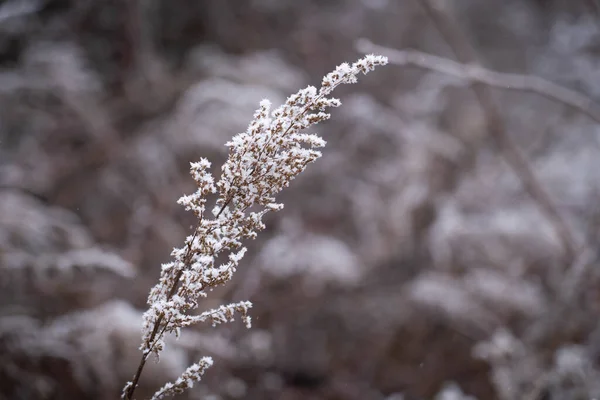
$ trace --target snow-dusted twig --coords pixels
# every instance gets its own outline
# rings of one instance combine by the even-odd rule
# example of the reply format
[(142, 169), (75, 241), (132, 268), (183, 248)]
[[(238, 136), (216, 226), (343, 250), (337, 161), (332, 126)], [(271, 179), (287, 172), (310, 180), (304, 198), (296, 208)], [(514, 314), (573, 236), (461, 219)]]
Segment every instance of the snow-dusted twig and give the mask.
[(213, 365), (213, 360), (209, 357), (203, 357), (199, 362), (194, 364), (187, 368), (185, 372), (173, 383), (168, 383), (166, 384), (154, 394), (151, 400), (158, 400), (168, 396), (182, 393), (187, 389), (192, 388), (195, 382), (200, 381), (202, 376), (209, 367)]
[[(144, 315), (142, 358), (132, 381), (127, 383), (123, 391), (123, 399), (132, 399), (146, 361), (151, 354), (158, 356), (164, 347), (164, 336), (169, 333), (178, 335), (181, 328), (197, 322), (210, 321), (215, 324), (232, 320), (235, 312), (240, 313), (248, 326), (251, 322), (247, 312), (251, 305), (250, 301), (220, 307), (198, 315), (189, 314), (198, 307), (198, 300), (206, 296), (206, 290), (223, 284), (230, 280), (246, 250), (242, 245), (242, 240), (256, 237), (257, 233), (265, 227), (261, 220), (267, 212), (282, 210), (283, 204), (276, 202), (276, 195), (312, 162), (322, 156), (318, 148), (325, 146), (325, 141), (315, 134), (301, 133), (308, 128), (331, 117), (325, 110), (341, 105), (339, 99), (328, 97), (339, 84), (356, 83), (358, 74), (371, 72), (377, 65), (387, 64), (387, 57), (368, 55), (351, 65), (344, 63), (323, 78), (320, 90), (310, 86), (289, 97), (283, 105), (272, 111), (269, 100), (262, 101), (246, 131), (235, 136), (226, 144), (230, 150), (228, 159), (222, 167), (221, 177), (216, 183), (210, 171), (211, 163), (206, 158), (191, 164), (191, 173), (199, 188), (195, 193), (181, 197), (178, 202), (197, 216), (198, 221), (193, 234), (187, 237), (184, 247), (172, 250), (173, 261), (163, 265), (159, 281), (151, 291), (148, 300), (149, 308)], [(168, 384), (154, 396), (159, 399), (163, 394), (185, 389), (200, 378), (210, 363), (206, 358), (192, 366), (173, 384)], [(218, 198), (212, 212), (207, 212), (207, 197), (216, 194)], [(219, 265), (216, 258), (228, 255), (228, 261)]]

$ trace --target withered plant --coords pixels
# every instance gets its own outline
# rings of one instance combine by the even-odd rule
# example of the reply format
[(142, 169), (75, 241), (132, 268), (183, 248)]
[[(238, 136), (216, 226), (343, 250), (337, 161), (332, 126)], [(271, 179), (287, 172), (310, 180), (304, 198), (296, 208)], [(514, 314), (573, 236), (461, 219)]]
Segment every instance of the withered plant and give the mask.
[[(247, 301), (225, 305), (205, 312), (193, 314), (199, 305), (199, 300), (207, 296), (206, 291), (229, 282), (247, 249), (241, 245), (244, 239), (252, 239), (264, 228), (263, 217), (270, 211), (280, 211), (284, 205), (277, 202), (276, 195), (312, 162), (321, 156), (319, 149), (327, 143), (318, 135), (304, 132), (315, 124), (330, 118), (327, 108), (340, 106), (340, 101), (329, 96), (338, 85), (349, 83), (356, 83), (358, 74), (371, 72), (377, 65), (387, 64), (387, 58), (380, 56), (368, 55), (351, 65), (344, 63), (323, 78), (320, 89), (310, 86), (290, 96), (284, 104), (272, 111), (270, 101), (264, 99), (245, 132), (239, 134), (226, 144), (229, 148), (229, 157), (222, 167), (221, 178), (216, 183), (210, 171), (211, 163), (206, 159), (191, 163), (191, 173), (199, 188), (195, 193), (181, 197), (178, 202), (188, 210), (192, 210), (198, 219), (194, 232), (186, 238), (184, 246), (172, 250), (173, 261), (163, 264), (159, 282), (152, 288), (148, 300), (149, 308), (144, 315), (141, 361), (133, 378), (123, 389), (123, 399), (132, 399), (145, 365), (153, 353), (157, 358), (163, 349), (166, 335), (179, 335), (181, 329), (196, 323), (208, 321), (215, 325), (233, 320), (237, 312), (249, 328), (251, 321), (248, 312), (252, 305)], [(179, 393), (193, 386), (213, 363), (211, 357), (203, 357), (200, 361), (192, 365), (174, 382), (166, 384), (154, 394), (153, 400)], [(207, 202), (211, 195), (217, 197), (214, 207), (207, 213)], [(227, 262), (219, 263), (226, 256)]]

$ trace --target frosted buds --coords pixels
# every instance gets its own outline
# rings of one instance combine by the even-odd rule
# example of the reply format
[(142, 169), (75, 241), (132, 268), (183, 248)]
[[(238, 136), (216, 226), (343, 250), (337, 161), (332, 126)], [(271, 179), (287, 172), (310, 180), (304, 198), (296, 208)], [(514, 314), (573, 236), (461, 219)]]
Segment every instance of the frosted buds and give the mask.
[[(182, 196), (178, 202), (197, 216), (198, 221), (192, 235), (188, 236), (183, 247), (172, 250), (173, 261), (163, 265), (159, 282), (151, 291), (148, 300), (149, 308), (144, 315), (143, 342), (141, 346), (143, 357), (134, 379), (125, 388), (123, 398), (131, 399), (145, 362), (150, 354), (158, 355), (164, 347), (164, 335), (169, 333), (179, 334), (180, 329), (195, 323), (209, 321), (214, 325), (233, 320), (235, 315), (240, 315), (249, 328), (251, 323), (248, 314), (251, 302), (243, 302), (227, 305), (199, 314), (191, 312), (197, 308), (199, 299), (206, 296), (206, 290), (224, 284), (230, 280), (246, 250), (242, 245), (242, 239), (254, 238), (265, 227), (261, 219), (267, 212), (282, 210), (283, 204), (276, 202), (276, 195), (310, 164), (321, 156), (319, 149), (327, 143), (317, 135), (301, 132), (331, 117), (325, 110), (342, 105), (338, 99), (328, 97), (339, 84), (355, 83), (359, 74), (366, 73), (388, 62), (385, 57), (369, 55), (351, 65), (344, 63), (324, 77), (320, 89), (310, 86), (290, 96), (284, 104), (272, 110), (270, 101), (262, 100), (245, 132), (237, 134), (225, 145), (229, 147), (229, 157), (221, 169), (221, 176), (216, 184), (210, 170), (211, 164), (206, 158), (191, 164), (191, 174), (197, 185), (196, 193)], [(156, 394), (155, 398), (178, 392), (192, 385), (213, 362), (206, 358), (191, 367), (174, 384), (168, 384)], [(207, 195), (217, 194), (218, 198), (210, 213), (206, 213)], [(227, 260), (219, 264), (216, 260)]]

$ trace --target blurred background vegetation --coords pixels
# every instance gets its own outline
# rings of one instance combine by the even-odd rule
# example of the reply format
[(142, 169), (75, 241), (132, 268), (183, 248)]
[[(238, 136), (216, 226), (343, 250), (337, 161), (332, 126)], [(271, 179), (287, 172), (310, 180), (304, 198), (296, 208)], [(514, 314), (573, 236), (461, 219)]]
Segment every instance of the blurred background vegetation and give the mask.
[[(318, 85), (322, 76), (341, 62), (359, 59), (355, 41), (362, 38), (393, 49), (411, 48), (454, 60), (453, 40), (425, 4), (432, 3), (455, 26), (486, 68), (505, 73), (534, 75), (579, 92), (590, 101), (585, 111), (529, 91), (490, 89), (500, 119), (492, 120), (468, 81), (428, 69), (390, 64), (338, 93), (344, 104), (320, 130), (327, 142), (323, 158), (306, 170), (281, 197), (286, 209), (269, 217), (267, 230), (249, 245), (249, 253), (232, 283), (208, 297), (205, 307), (246, 299), (253, 302), (254, 327), (248, 331), (238, 323), (214, 329), (204, 325), (183, 334), (143, 376), (138, 398), (144, 398), (204, 354), (216, 358), (202, 385), (186, 395), (193, 399), (390, 399), (532, 399), (573, 400), (600, 397), (600, 274), (597, 247), (600, 230), (600, 129), (589, 113), (600, 94), (600, 8), (595, 0), (394, 1), (390, 0), (175, 0), (4, 0), (0, 6), (0, 399), (114, 399), (133, 374), (139, 358), (141, 316), (147, 295), (172, 247), (181, 245), (195, 218), (176, 204), (178, 197), (195, 189), (188, 172), (189, 162), (205, 156), (219, 167), (227, 155), (224, 142), (245, 129), (262, 97), (277, 103), (307, 84)], [(522, 169), (515, 168), (514, 149), (521, 155)], [(498, 141), (498, 124), (505, 138)]]

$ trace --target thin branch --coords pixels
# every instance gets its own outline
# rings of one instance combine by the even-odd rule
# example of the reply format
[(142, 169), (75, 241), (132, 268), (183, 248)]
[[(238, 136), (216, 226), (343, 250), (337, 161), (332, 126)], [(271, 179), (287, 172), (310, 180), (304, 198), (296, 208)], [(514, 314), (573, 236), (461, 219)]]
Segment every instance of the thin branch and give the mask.
[(572, 304), (573, 300), (578, 293), (578, 288), (580, 288), (587, 278), (590, 271), (597, 261), (598, 255), (596, 249), (587, 248), (574, 260), (568, 273), (561, 282), (557, 291), (559, 294), (559, 300), (564, 304)]
[[(567, 260), (572, 260), (579, 250), (579, 246), (567, 223), (550, 197), (534, 173), (526, 158), (508, 133), (499, 108), (496, 103), (489, 84), (481, 79), (471, 79), (471, 86), (485, 115), (489, 132), (498, 145), (502, 156), (517, 176), (540, 210), (552, 224), (563, 246)], [(466, 73), (474, 73), (468, 71), (476, 71), (475, 75), (480, 77), (483, 70), (479, 65), (477, 54), (460, 28), (444, 8), (448, 2), (443, 0), (419, 0), (419, 2), (454, 53), (459, 62), (465, 66)]]
[[(140, 378), (146, 364), (147, 360), (151, 353), (151, 350), (144, 350), (142, 355), (131, 384), (128, 388), (123, 397), (128, 400), (132, 400)], [(161, 313), (156, 320), (151, 334), (148, 340), (147, 346), (149, 349), (157, 343), (162, 337), (168, 325), (168, 321), (164, 326), (162, 331), (159, 335), (158, 331), (164, 318), (164, 313)], [(192, 253), (192, 243), (196, 238), (200, 221), (199, 221), (194, 231), (193, 237), (188, 243), (186, 253), (184, 259), (186, 267), (188, 267), (191, 261)], [(167, 297), (170, 301), (179, 286), (179, 282), (183, 273), (183, 269), (178, 272), (173, 285), (170, 289)]]
[(476, 81), (487, 85), (509, 90), (515, 90), (534, 93), (563, 104), (586, 115), (600, 124), (600, 107), (590, 98), (576, 91), (564, 87), (539, 77), (532, 75), (499, 72), (488, 69), (476, 64), (465, 64), (446, 58), (411, 49), (398, 50), (377, 45), (365, 39), (360, 39), (356, 44), (357, 50), (364, 53), (369, 53), (373, 52), (386, 54), (390, 62), (402, 66), (411, 65), (464, 79), (468, 81)]

